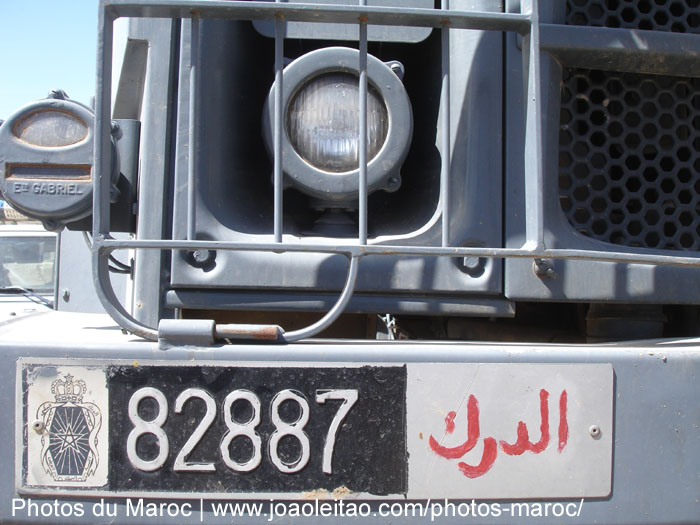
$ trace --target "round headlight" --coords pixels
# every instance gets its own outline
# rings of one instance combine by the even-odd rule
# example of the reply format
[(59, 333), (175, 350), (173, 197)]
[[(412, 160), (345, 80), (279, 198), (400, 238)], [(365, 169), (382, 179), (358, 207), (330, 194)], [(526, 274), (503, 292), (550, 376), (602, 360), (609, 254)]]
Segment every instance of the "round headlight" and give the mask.
[[(349, 48), (331, 47), (313, 51), (291, 62), (284, 70), (282, 97), (282, 160), (286, 186), (292, 186), (330, 206), (353, 207), (359, 191), (359, 50)], [(376, 190), (395, 191), (401, 184), (400, 169), (409, 149), (413, 123), (410, 102), (401, 81), (391, 68), (371, 55), (367, 55), (368, 92), (367, 103), (367, 139), (368, 143), (367, 182), (368, 193)], [(263, 120), (265, 142), (271, 157), (273, 149), (274, 97), (276, 87), (273, 83), (264, 109)]]
[[(357, 77), (348, 73), (340, 72), (323, 74), (310, 80), (297, 91), (291, 100), (286, 115), (286, 132), (295, 151), (308, 163), (320, 169), (334, 173), (351, 171), (359, 168), (359, 85)], [(368, 132), (368, 161), (372, 160), (384, 144), (388, 133), (388, 112), (376, 89), (369, 85), (367, 102), (368, 112), (367, 118)]]

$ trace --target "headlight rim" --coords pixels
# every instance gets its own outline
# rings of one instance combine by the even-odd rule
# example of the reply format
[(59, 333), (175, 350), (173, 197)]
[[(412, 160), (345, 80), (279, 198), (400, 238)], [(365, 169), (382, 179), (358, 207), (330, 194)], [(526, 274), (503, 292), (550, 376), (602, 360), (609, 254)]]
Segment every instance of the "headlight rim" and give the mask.
[[(285, 121), (290, 102), (299, 89), (318, 76), (333, 72), (349, 73), (359, 77), (359, 50), (345, 47), (327, 47), (312, 51), (298, 58), (285, 67), (282, 98), (283, 123), (282, 147), (283, 170), (285, 177), (285, 187), (293, 186), (308, 194), (326, 201), (345, 202), (356, 199), (359, 193), (359, 168), (344, 172), (331, 172), (320, 169), (310, 164), (298, 154), (287, 135)], [(367, 164), (368, 193), (378, 189), (393, 191), (399, 187), (394, 181), (400, 180), (399, 170), (408, 152), (412, 138), (413, 122), (411, 104), (403, 84), (390, 67), (369, 53), (367, 59), (368, 82), (379, 94), (387, 110), (388, 118), (387, 136), (381, 148)], [(263, 119), (265, 145), (271, 157), (273, 149), (274, 95), (275, 86), (273, 82), (265, 104)], [(323, 188), (319, 188), (319, 180), (323, 180)]]

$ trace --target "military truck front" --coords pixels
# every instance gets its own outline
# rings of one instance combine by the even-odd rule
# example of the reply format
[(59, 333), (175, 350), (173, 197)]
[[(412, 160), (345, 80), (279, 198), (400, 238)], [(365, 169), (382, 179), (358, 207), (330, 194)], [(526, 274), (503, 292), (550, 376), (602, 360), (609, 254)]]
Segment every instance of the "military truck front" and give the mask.
[[(95, 293), (108, 316), (61, 311), (1, 325), (3, 413), (14, 419), (0, 430), (7, 443), (2, 460), (15, 468), (0, 484), (6, 521), (110, 519), (117, 522), (251, 520), (458, 521), (694, 522), (699, 514), (698, 303), (700, 159), (698, 1), (464, 1), (388, 0), (369, 4), (154, 0), (111, 0), (100, 2), (95, 106), (80, 104), (59, 91), (21, 109), (0, 127), (0, 189), (13, 206), (54, 230), (87, 231)], [(114, 50), (113, 37), (128, 19), (126, 49)], [(124, 54), (118, 82), (111, 85), (113, 56)]]

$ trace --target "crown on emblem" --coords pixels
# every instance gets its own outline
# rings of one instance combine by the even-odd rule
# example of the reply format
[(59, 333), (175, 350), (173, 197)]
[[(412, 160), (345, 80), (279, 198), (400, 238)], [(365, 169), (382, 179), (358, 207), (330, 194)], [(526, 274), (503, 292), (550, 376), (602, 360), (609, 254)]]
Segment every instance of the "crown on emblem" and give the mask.
[(67, 374), (64, 381), (59, 379), (52, 382), (51, 391), (54, 394), (56, 402), (71, 402), (78, 403), (82, 402), (83, 395), (87, 389), (85, 382), (82, 380), (74, 380), (73, 375)]

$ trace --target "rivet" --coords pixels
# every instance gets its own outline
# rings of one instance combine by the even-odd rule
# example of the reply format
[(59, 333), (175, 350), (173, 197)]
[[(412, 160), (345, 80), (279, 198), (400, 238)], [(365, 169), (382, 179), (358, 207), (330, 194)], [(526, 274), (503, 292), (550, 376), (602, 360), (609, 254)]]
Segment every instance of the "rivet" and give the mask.
[(592, 438), (596, 439), (600, 438), (602, 432), (601, 431), (600, 427), (597, 425), (592, 425), (589, 429), (589, 433)]
[(43, 421), (39, 420), (35, 420), (32, 424), (31, 426), (34, 431), (38, 433), (42, 433), (45, 429), (45, 425)]

